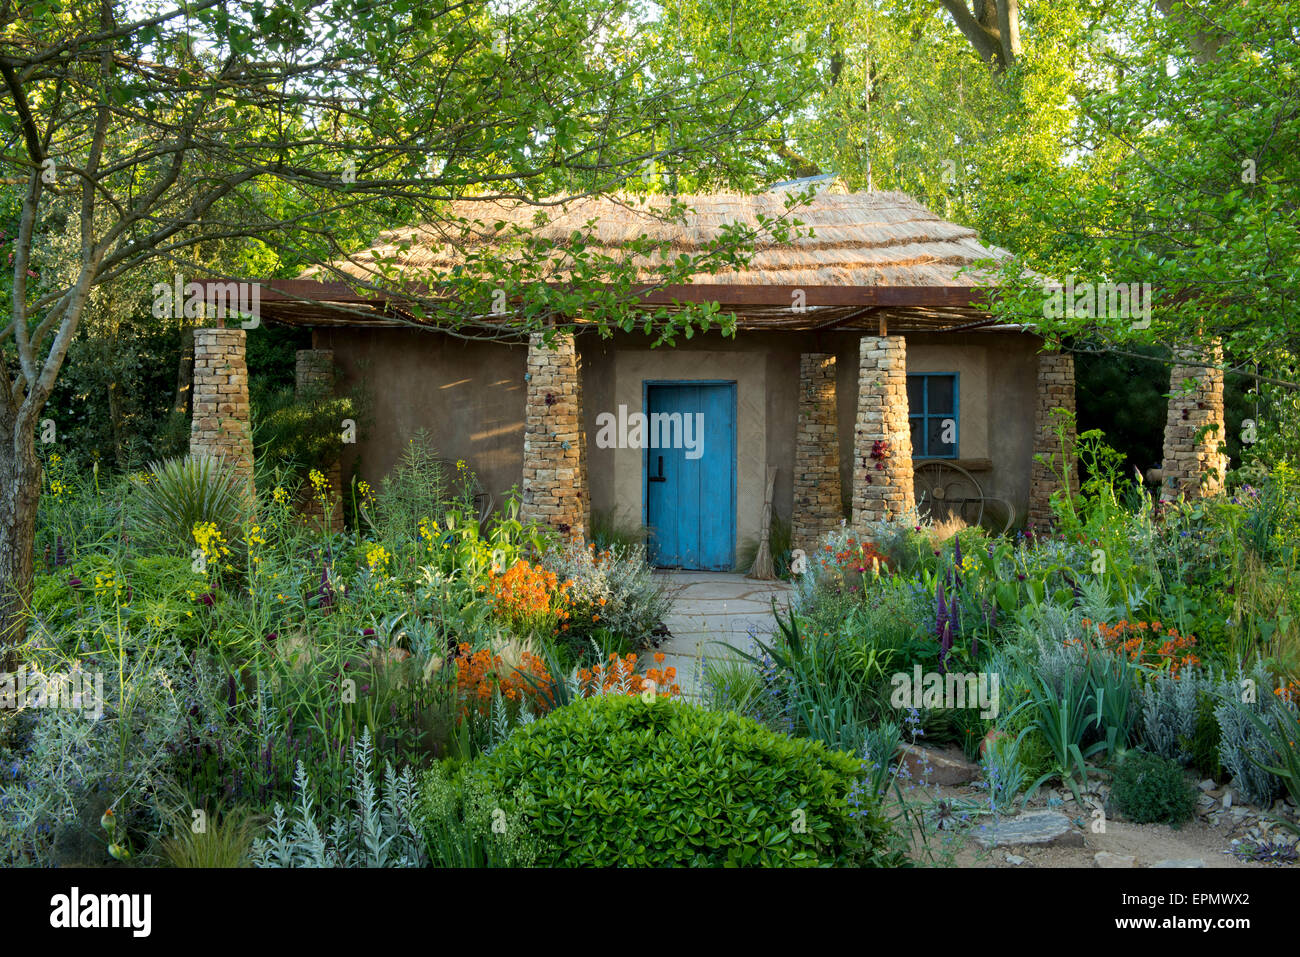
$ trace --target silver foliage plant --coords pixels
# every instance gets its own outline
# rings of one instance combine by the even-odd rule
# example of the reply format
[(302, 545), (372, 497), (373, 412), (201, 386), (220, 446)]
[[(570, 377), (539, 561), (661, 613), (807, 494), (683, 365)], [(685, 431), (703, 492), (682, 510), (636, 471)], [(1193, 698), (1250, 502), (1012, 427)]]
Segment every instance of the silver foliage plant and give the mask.
[[(1241, 670), (1237, 679), (1222, 682), (1218, 690), (1219, 705), (1214, 711), (1220, 730), (1219, 759), (1225, 770), (1232, 774), (1234, 784), (1257, 806), (1268, 808), (1284, 788), (1281, 779), (1260, 767), (1259, 763), (1274, 765), (1277, 759), (1268, 737), (1246, 713), (1252, 710), (1275, 734), (1278, 729), (1278, 715), (1267, 705), (1271, 704), (1273, 681), (1260, 662), (1256, 662), (1251, 672)], [(1243, 701), (1247, 678), (1253, 682), (1256, 701)]]
[(165, 831), (164, 822), (175, 815), (187, 816), (187, 800), (168, 769), (174, 751), (201, 729), (226, 750), (238, 748), (241, 730), (224, 720), (225, 708), (214, 691), (225, 683), (203, 656), (191, 656), (176, 638), (145, 629), (130, 636), (101, 621), (87, 638), (95, 649), (122, 648), (120, 662), (98, 650), (81, 660), (62, 653), (40, 627), (35, 628), (22, 653), (28, 668), (47, 674), (67, 673), (76, 667), (103, 675), (104, 713), (98, 719), (82, 710), (54, 707), (0, 711), (0, 867), (22, 866), (99, 865), (107, 861), (107, 851), (89, 839), (78, 839), (78, 856), (60, 859), (54, 846), (71, 833), (83, 833), (79, 822), (90, 809), (96, 822), (103, 807), (113, 807), (117, 815), (160, 837)]
[[(1261, 663), (1256, 662), (1250, 670), (1238, 666), (1235, 676), (1208, 671), (1186, 670), (1177, 678), (1162, 674), (1151, 677), (1142, 690), (1142, 719), (1146, 747), (1161, 756), (1187, 765), (1193, 757), (1190, 748), (1196, 729), (1199, 702), (1203, 696), (1210, 696), (1216, 703), (1214, 713), (1220, 732), (1218, 755), (1222, 768), (1232, 776), (1234, 786), (1254, 804), (1267, 808), (1282, 791), (1282, 782), (1278, 777), (1260, 767), (1258, 763), (1273, 764), (1276, 758), (1267, 737), (1249, 717), (1252, 712), (1276, 731), (1277, 717), (1267, 705), (1271, 695), (1272, 679)], [(1255, 701), (1244, 700), (1247, 679), (1253, 682)]]
[(590, 547), (572, 545), (546, 553), (542, 563), (562, 580), (574, 581), (570, 596), (577, 602), (598, 605), (602, 598), (606, 603), (600, 607), (601, 622), (610, 632), (627, 637), (635, 647), (647, 644), (655, 627), (670, 610), (671, 599), (648, 563), (644, 546), (613, 546), (599, 555)]
[(1190, 746), (1196, 727), (1198, 705), (1201, 694), (1212, 690), (1213, 678), (1207, 674), (1187, 668), (1177, 677), (1162, 672), (1147, 682), (1142, 691), (1141, 702), (1144, 736), (1148, 747), (1163, 758), (1174, 760), (1186, 766), (1193, 757)]
[(419, 787), (409, 767), (397, 774), (390, 763), (385, 766), (382, 789), (376, 786), (372, 775), (374, 748), (367, 728), (353, 748), (351, 781), (352, 815), (318, 823), (311, 781), (300, 761), (294, 776), (299, 799), (291, 815), (277, 802), (267, 836), (254, 841), (250, 857), (255, 866), (270, 868), (424, 867), (428, 862), (425, 843), (415, 822)]

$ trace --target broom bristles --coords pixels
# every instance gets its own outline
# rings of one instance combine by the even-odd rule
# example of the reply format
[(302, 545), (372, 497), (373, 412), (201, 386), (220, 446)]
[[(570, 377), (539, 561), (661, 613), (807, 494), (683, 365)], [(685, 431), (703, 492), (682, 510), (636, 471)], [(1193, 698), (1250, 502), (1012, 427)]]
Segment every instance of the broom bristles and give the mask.
[(747, 577), (759, 580), (772, 580), (776, 578), (770, 547), (771, 510), (776, 470), (770, 467), (768, 471), (761, 533), (757, 552), (751, 569)]

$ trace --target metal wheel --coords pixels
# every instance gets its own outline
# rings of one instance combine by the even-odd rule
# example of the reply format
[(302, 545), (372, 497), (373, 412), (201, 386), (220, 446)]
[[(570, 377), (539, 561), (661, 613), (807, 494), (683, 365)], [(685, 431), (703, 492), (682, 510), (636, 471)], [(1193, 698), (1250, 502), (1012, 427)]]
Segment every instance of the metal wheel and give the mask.
[(921, 516), (933, 522), (942, 522), (951, 518), (960, 518), (971, 526), (979, 525), (983, 517), (985, 500), (981, 486), (971, 473), (956, 464), (932, 459), (914, 469), (914, 480), (917, 509)]

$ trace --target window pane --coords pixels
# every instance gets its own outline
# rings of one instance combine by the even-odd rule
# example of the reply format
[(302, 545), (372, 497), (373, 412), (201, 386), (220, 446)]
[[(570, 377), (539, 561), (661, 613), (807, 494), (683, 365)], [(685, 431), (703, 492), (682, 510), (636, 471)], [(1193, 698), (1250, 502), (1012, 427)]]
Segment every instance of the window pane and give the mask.
[(910, 421), (912, 449), (915, 456), (923, 456), (925, 453), (923, 442), (923, 438), (924, 434), (922, 428), (923, 419), (919, 418), (911, 418)]
[(955, 376), (929, 376), (928, 381), (928, 414), (945, 414), (954, 412)]
[(908, 375), (907, 380), (907, 391), (909, 411), (914, 414), (920, 414), (924, 411), (923, 404), (923, 391), (926, 377), (918, 375)]
[[(951, 417), (932, 417), (927, 420), (927, 428), (928, 448), (930, 456), (955, 456), (957, 447), (956, 442), (957, 435), (956, 420)], [(950, 442), (944, 442), (943, 438), (949, 438), (955, 440)]]

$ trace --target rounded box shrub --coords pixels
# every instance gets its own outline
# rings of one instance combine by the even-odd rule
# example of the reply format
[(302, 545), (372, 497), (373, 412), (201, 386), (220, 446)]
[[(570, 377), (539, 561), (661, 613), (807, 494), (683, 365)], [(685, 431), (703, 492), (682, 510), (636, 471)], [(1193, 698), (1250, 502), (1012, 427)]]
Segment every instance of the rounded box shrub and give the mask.
[(1149, 752), (1130, 752), (1118, 763), (1113, 780), (1113, 796), (1120, 811), (1130, 820), (1136, 823), (1165, 823), (1177, 827), (1191, 819), (1195, 809), (1197, 797), (1195, 789), (1190, 785), (1179, 763)]
[(857, 783), (863, 776), (862, 761), (811, 740), (787, 738), (733, 712), (715, 712), (681, 701), (610, 695), (576, 702), (516, 731), (491, 753), (476, 760), (467, 771), (497, 793), (521, 794), (527, 824), (545, 847), (537, 863), (544, 866), (769, 866), (884, 865), (901, 863), (891, 846), (889, 824)]

